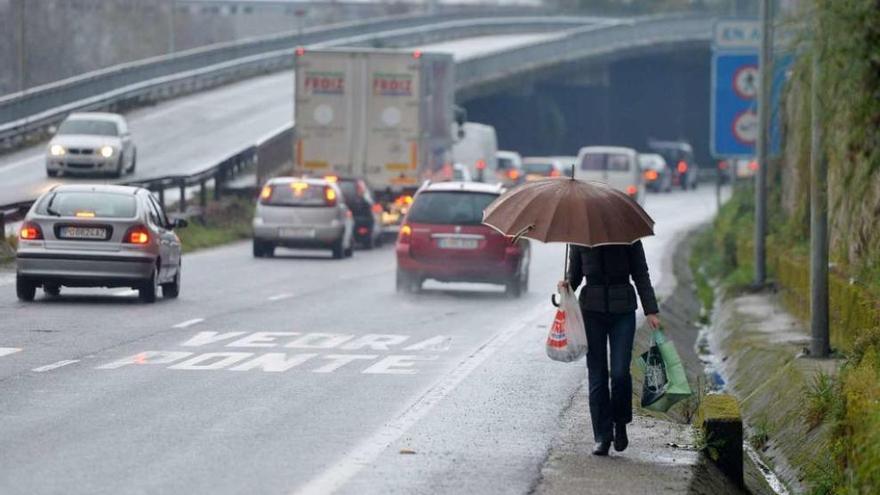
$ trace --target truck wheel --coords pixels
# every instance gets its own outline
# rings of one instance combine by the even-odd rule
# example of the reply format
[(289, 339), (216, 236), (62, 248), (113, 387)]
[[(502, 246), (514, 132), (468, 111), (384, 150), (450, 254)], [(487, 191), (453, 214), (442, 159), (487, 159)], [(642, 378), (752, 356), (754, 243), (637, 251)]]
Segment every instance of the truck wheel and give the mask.
[(31, 283), (20, 277), (16, 277), (16, 290), (17, 298), (21, 301), (26, 302), (30, 302), (35, 299), (36, 291), (36, 286), (32, 283)]

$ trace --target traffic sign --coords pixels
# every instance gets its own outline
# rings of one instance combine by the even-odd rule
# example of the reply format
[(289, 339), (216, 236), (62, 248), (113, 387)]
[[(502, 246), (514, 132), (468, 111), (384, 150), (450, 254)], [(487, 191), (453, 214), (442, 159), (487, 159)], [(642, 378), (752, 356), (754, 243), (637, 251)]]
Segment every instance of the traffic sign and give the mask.
[[(759, 130), (757, 114), (757, 101), (760, 85), (757, 48), (760, 40), (760, 30), (757, 22), (745, 20), (726, 20), (716, 23), (712, 57), (710, 145), (712, 155), (717, 158), (753, 157)], [(791, 54), (776, 56), (774, 63), (773, 85), (771, 93), (770, 154), (778, 153), (781, 139), (779, 111), (782, 91), (792, 59)]]

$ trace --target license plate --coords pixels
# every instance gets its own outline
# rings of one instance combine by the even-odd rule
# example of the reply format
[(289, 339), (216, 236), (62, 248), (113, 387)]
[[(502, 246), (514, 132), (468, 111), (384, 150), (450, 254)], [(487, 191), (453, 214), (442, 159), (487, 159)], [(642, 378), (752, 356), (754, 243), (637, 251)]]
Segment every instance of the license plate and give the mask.
[(479, 244), (478, 240), (474, 239), (450, 238), (442, 238), (438, 240), (438, 247), (445, 249), (477, 249)]
[(280, 228), (279, 231), (279, 236), (287, 238), (315, 238), (315, 229), (311, 228)]
[(98, 227), (62, 227), (60, 230), (60, 237), (64, 239), (77, 239), (100, 240), (105, 240), (107, 237), (107, 229)]

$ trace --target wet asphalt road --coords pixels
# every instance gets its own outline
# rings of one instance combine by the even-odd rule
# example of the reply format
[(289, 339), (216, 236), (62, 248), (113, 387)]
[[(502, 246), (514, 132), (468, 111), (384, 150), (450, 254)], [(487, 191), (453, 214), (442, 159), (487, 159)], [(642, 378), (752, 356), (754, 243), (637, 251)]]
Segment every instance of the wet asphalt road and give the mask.
[[(150, 305), (139, 304), (134, 294), (119, 290), (64, 290), (60, 298), (17, 303), (11, 276), (0, 272), (0, 491), (4, 493), (384, 493), (526, 493), (535, 482), (562, 410), (585, 373), (582, 365), (551, 362), (543, 353), (543, 339), (553, 314), (548, 297), (562, 271), (562, 247), (533, 243), (530, 292), (514, 301), (493, 286), (428, 284), (422, 294), (403, 296), (394, 293), (394, 254), (390, 246), (338, 261), (321, 252), (280, 251), (277, 259), (253, 259), (245, 242), (185, 256), (182, 298)], [(661, 295), (674, 283), (666, 268), (677, 236), (713, 215), (715, 192), (706, 187), (696, 192), (649, 195), (647, 208), (657, 221), (657, 236), (646, 241), (646, 250)]]

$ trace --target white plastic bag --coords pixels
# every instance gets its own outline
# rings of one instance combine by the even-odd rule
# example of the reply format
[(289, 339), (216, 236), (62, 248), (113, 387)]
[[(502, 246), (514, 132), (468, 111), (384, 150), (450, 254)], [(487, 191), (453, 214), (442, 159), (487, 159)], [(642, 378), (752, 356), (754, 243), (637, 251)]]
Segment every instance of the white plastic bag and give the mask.
[(563, 362), (571, 362), (584, 356), (587, 351), (587, 342), (582, 314), (574, 293), (570, 288), (566, 287), (560, 292), (561, 300), (558, 308), (546, 342), (546, 352), (551, 359)]

